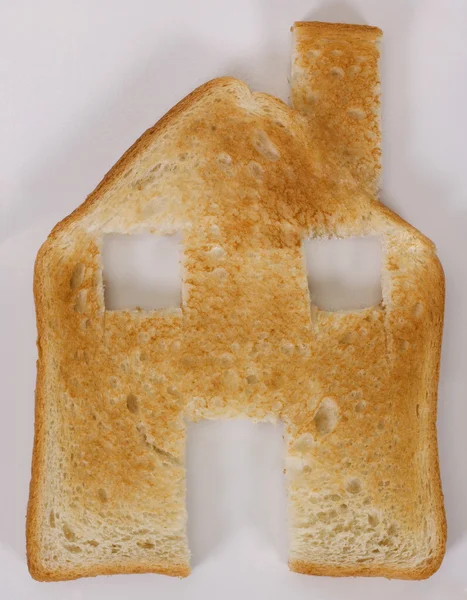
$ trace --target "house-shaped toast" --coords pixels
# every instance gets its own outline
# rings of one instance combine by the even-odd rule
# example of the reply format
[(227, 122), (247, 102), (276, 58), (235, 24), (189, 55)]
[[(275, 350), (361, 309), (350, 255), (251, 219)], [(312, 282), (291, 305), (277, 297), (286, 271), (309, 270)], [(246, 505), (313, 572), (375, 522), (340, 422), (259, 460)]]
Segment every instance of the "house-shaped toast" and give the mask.
[[(292, 76), (293, 109), (269, 95), (251, 92), (246, 84), (232, 78), (215, 79), (195, 90), (141, 137), (116, 164), (82, 206), (57, 225), (37, 255), (34, 284), (38, 330), (38, 366), (34, 455), (27, 527), (28, 563), (33, 577), (46, 581), (101, 574), (151, 572), (182, 576), (190, 574), (185, 501), (185, 433), (187, 420), (237, 418), (284, 423), (290, 569), (310, 574), (422, 578), (431, 575), (440, 565), (445, 546), (445, 522), (437, 456), (436, 407), (445, 282), (433, 243), (379, 202), (380, 154), (378, 44), (381, 31), (370, 27), (296, 23)], [(163, 310), (109, 310), (105, 307), (102, 256), (103, 239), (108, 234), (136, 235), (144, 232), (159, 236), (182, 236), (182, 294), (180, 307)], [(381, 303), (351, 311), (323, 311), (310, 299), (303, 249), (305, 239), (346, 237), (377, 236), (383, 251)]]

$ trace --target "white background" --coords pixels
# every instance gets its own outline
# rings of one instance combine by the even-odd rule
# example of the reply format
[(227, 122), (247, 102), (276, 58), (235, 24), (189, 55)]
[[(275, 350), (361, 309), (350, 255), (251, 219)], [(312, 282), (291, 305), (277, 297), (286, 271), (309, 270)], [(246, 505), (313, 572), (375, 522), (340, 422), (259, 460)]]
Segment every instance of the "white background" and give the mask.
[[(454, 599), (467, 597), (467, 372), (466, 353), (467, 157), (467, 2), (463, 0), (355, 0), (347, 2), (288, 0), (109, 1), (105, 0), (1, 1), (0, 8), (0, 365), (1, 376), (0, 461), (0, 596), (1, 600), (170, 598), (277, 599)], [(439, 409), (440, 455), (449, 526), (448, 551), (440, 571), (427, 582), (315, 578), (290, 573), (286, 568), (280, 479), (281, 459), (280, 429), (238, 423), (200, 424), (191, 430), (189, 445), (189, 490), (190, 537), (194, 555), (194, 574), (184, 580), (152, 575), (102, 577), (58, 584), (42, 584), (32, 581), (26, 568), (24, 526), (32, 446), (36, 348), (32, 282), (34, 256), (53, 225), (79, 205), (128, 146), (182, 97), (198, 85), (218, 75), (229, 74), (245, 79), (254, 90), (267, 91), (287, 100), (291, 26), (295, 19), (368, 23), (384, 29), (382, 69), (384, 133), (384, 201), (436, 242), (447, 276), (447, 299)]]

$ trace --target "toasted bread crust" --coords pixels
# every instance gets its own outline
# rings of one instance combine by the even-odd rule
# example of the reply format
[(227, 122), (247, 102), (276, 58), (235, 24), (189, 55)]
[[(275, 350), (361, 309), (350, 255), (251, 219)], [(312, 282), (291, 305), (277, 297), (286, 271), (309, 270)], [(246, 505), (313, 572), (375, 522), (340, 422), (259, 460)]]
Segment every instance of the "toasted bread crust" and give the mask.
[(150, 573), (182, 578), (189, 576), (191, 572), (190, 566), (182, 565), (178, 567), (168, 567), (165, 565), (142, 565), (138, 563), (133, 564), (125, 562), (106, 565), (98, 565), (86, 567), (80, 567), (79, 569), (59, 570), (55, 570), (51, 571), (44, 569), (40, 563), (36, 564), (31, 562), (29, 566), (30, 573), (35, 580), (45, 582), (51, 582), (73, 580), (85, 577), (94, 577), (102, 575), (131, 574), (143, 574)]
[(366, 566), (361, 564), (345, 565), (327, 565), (308, 563), (301, 561), (293, 561), (289, 562), (289, 569), (300, 574), (319, 576), (334, 577), (383, 577), (389, 579), (414, 580), (423, 580), (429, 578), (439, 569), (445, 554), (445, 548), (440, 546), (439, 551), (422, 566), (411, 569), (398, 568), (387, 565), (373, 566)]

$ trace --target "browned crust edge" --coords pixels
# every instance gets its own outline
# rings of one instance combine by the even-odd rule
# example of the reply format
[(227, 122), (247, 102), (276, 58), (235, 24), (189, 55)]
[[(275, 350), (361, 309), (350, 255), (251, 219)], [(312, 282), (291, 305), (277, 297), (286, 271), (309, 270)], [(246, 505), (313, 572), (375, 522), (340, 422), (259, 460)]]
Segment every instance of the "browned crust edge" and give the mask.
[(72, 580), (78, 579), (84, 577), (94, 577), (102, 575), (131, 574), (141, 574), (150, 573), (182, 578), (187, 577), (191, 572), (190, 567), (185, 565), (178, 565), (171, 567), (160, 565), (146, 565), (122, 563), (115, 563), (107, 565), (97, 565), (90, 567), (76, 569), (49, 571), (40, 567), (33, 571), (29, 566), (31, 574), (35, 580), (43, 582), (54, 582)]
[(382, 35), (382, 30), (378, 27), (366, 25), (341, 23), (334, 23), (314, 21), (306, 22), (308, 21), (298, 21), (293, 24), (292, 30), (300, 28), (312, 31), (319, 31), (320, 33), (329, 32), (334, 34), (337, 33), (345, 33), (347, 37), (349, 33), (355, 33), (359, 38), (363, 35), (370, 40), (373, 39), (378, 40)]
[(289, 569), (294, 572), (307, 575), (337, 577), (381, 577), (389, 579), (412, 580), (421, 580), (429, 578), (438, 570), (444, 556), (444, 552), (440, 552), (425, 563), (425, 565), (411, 569), (406, 569), (381, 565), (374, 566), (354, 565), (344, 566), (315, 564), (302, 561), (289, 561)]

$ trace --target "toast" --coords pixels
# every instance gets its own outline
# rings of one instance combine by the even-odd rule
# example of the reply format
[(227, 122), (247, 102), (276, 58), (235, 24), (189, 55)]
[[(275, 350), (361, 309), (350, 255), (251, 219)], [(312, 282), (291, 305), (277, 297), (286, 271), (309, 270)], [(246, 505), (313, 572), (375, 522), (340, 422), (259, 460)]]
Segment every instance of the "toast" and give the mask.
[[(269, 95), (253, 93), (239, 80), (223, 78), (206, 83), (183, 100), (132, 146), (79, 208), (55, 227), (37, 255), (34, 280), (38, 335), (35, 437), (27, 525), (27, 553), (30, 572), (38, 580), (51, 581), (103, 574), (152, 572), (185, 577), (190, 571), (185, 502), (185, 420), (240, 418), (284, 423), (291, 569), (302, 573), (424, 578), (438, 568), (445, 548), (445, 523), (437, 457), (436, 402), (444, 297), (444, 276), (432, 243), (375, 199), (370, 175), (355, 177), (355, 164), (325, 153), (314, 140), (310, 119)], [(183, 234), (182, 307), (174, 310), (105, 310), (101, 252), (105, 234)], [(384, 249), (383, 304), (360, 311), (326, 312), (311, 305), (301, 242), (307, 237), (379, 235)]]

